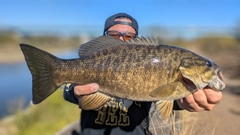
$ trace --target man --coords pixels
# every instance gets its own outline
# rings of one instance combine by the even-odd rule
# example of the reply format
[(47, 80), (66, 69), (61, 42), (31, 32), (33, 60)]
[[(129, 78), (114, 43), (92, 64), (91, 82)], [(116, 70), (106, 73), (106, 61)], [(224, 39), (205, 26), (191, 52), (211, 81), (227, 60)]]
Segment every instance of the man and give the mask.
[[(133, 134), (137, 135), (152, 134), (166, 134), (179, 133), (179, 131), (172, 131), (173, 129), (169, 127), (166, 131), (162, 129), (166, 126), (155, 110), (155, 105), (150, 102), (137, 102), (116, 98), (116, 101), (111, 101), (107, 103), (101, 108), (98, 110), (94, 110), (90, 111), (82, 110), (81, 117), (81, 134), (94, 135), (98, 134), (103, 135), (112, 135)], [(173, 110), (185, 109), (192, 112), (198, 112), (206, 110), (212, 110), (215, 105), (220, 102), (223, 93), (214, 91), (209, 88), (205, 88), (204, 90), (200, 90), (185, 98), (175, 101), (175, 106), (174, 104)], [(126, 41), (131, 39), (137, 37), (138, 33), (138, 24), (136, 20), (128, 14), (123, 13), (119, 13), (109, 17), (107, 20), (106, 19), (103, 35), (112, 36), (121, 40)], [(73, 103), (78, 104), (78, 100), (84, 95), (90, 94), (96, 92), (99, 88), (98, 84), (94, 83), (93, 84), (83, 85), (78, 85), (72, 84), (68, 87), (65, 87), (64, 96), (65, 100), (69, 101)]]

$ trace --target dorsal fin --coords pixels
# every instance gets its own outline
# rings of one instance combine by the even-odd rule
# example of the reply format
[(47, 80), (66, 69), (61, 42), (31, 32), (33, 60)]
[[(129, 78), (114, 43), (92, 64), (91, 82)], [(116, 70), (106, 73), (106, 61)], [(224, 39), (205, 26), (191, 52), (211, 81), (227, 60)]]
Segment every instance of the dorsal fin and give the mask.
[(135, 38), (125, 42), (128, 44), (143, 45), (159, 45), (157, 41), (151, 38), (147, 38), (143, 37), (139, 38), (140, 37), (136, 38)]
[(89, 41), (89, 42), (82, 44), (79, 49), (78, 53), (79, 57), (84, 58), (91, 56), (93, 53), (98, 51), (101, 50), (105, 49), (109, 47), (121, 45), (127, 44), (126, 43), (119, 39), (113, 38), (115, 37), (107, 36), (101, 36), (99, 37), (94, 39)]
[(81, 45), (78, 52), (80, 58), (86, 58), (90, 56), (95, 52), (111, 47), (115, 46), (124, 45), (158, 45), (157, 42), (149, 38), (143, 38), (145, 37), (138, 38), (138, 37), (125, 42), (119, 39), (113, 38), (115, 37), (107, 36), (101, 36), (99, 37), (94, 39), (86, 43)]

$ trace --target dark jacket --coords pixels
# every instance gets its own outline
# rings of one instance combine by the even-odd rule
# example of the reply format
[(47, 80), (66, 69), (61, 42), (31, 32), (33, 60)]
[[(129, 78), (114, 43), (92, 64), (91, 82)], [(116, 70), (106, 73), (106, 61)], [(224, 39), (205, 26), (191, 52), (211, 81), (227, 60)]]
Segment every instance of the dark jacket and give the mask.
[[(156, 111), (156, 107), (155, 103), (149, 102), (139, 102), (127, 100), (116, 98), (116, 101), (110, 101), (103, 106), (102, 108), (97, 111), (91, 110), (81, 110), (81, 130), (80, 135), (141, 135), (150, 134), (148, 135), (161, 133), (168, 134), (173, 134), (174, 131), (176, 135), (176, 126), (180, 131), (181, 126), (173, 124), (172, 126), (171, 122), (174, 123), (175, 119), (172, 119), (164, 123), (160, 117), (158, 112)], [(64, 99), (72, 103), (78, 104), (78, 99), (74, 95), (73, 87), (76, 85), (72, 84), (69, 87), (65, 86), (64, 91)], [(180, 109), (175, 103), (174, 109)], [(173, 118), (175, 115), (173, 112)]]

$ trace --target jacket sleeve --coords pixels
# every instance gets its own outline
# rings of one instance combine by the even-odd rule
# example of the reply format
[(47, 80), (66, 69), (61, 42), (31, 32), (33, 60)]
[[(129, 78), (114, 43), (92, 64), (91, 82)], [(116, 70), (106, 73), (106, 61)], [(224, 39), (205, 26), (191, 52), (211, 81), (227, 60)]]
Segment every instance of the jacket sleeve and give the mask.
[(173, 110), (184, 110), (180, 108), (176, 100), (174, 101)]
[(72, 83), (70, 84), (66, 84), (64, 87), (64, 91), (63, 95), (65, 100), (75, 104), (78, 104), (78, 100), (74, 95), (74, 87), (77, 85)]

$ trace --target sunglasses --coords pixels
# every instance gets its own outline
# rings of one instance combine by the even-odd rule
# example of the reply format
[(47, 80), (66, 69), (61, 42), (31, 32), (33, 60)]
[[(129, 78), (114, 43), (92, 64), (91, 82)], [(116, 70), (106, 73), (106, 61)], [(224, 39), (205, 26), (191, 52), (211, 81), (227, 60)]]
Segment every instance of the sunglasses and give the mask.
[(111, 36), (118, 39), (121, 37), (123, 37), (123, 40), (126, 41), (130, 40), (136, 37), (136, 34), (135, 33), (127, 32), (123, 33), (116, 31), (106, 31), (105, 35)]

